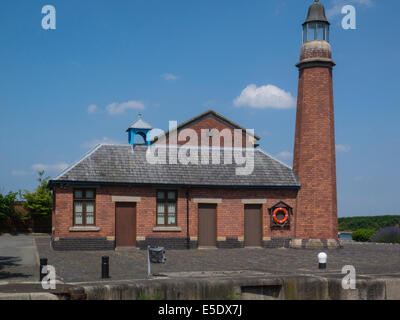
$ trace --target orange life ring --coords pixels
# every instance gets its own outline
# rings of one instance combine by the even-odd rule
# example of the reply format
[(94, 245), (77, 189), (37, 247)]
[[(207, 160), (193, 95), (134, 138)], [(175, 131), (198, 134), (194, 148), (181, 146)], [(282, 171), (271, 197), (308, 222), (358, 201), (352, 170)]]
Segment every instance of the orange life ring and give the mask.
[[(289, 215), (288, 211), (284, 208), (278, 208), (274, 210), (273, 214), (273, 218), (275, 222), (281, 225), (285, 224), (287, 221), (289, 217)], [(282, 220), (279, 220), (277, 217), (277, 213), (280, 212), (284, 212), (285, 216)]]

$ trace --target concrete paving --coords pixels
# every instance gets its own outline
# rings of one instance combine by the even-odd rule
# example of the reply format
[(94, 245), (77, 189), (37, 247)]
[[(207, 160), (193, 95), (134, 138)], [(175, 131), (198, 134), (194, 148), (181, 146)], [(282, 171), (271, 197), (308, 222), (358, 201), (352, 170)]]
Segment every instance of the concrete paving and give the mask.
[[(353, 265), (358, 275), (395, 275), (400, 277), (400, 245), (376, 244), (348, 244), (342, 249), (327, 250), (328, 258), (328, 266), (326, 270), (318, 270), (317, 255), (321, 250), (285, 249), (231, 249), (209, 250), (170, 250), (166, 251), (167, 261), (164, 265), (152, 264), (152, 273), (163, 275), (176, 275), (194, 272), (231, 272), (246, 271), (266, 273), (273, 275), (316, 275), (320, 276), (341, 275), (342, 268), (346, 265)], [(48, 238), (35, 239), (40, 256), (48, 258), (49, 263), (55, 267), (58, 279), (67, 283), (101, 281), (101, 258), (104, 254), (110, 258), (110, 281), (147, 279), (147, 252), (133, 248), (124, 250), (110, 251), (55, 251), (51, 249)]]
[[(9, 299), (140, 299), (144, 292), (151, 297), (165, 292), (164, 299), (204, 299), (213, 298), (224, 299), (239, 296), (244, 299), (400, 299), (400, 245), (374, 244), (355, 244), (347, 243), (343, 249), (327, 250), (328, 258), (328, 266), (326, 270), (319, 270), (316, 256), (321, 250), (280, 249), (173, 250), (167, 251), (167, 263), (162, 265), (152, 264), (152, 277), (147, 279), (147, 252), (132, 248), (114, 251), (52, 251), (49, 237), (21, 236), (2, 235), (0, 239), (0, 300)], [(44, 290), (38, 282), (37, 275), (39, 257), (44, 257), (57, 269), (57, 290)], [(357, 290), (349, 292), (341, 290), (341, 281), (343, 277), (341, 270), (344, 265), (354, 265), (357, 273)], [(101, 258), (104, 254), (110, 257), (110, 279), (101, 280)]]
[(33, 236), (21, 234), (19, 235), (2, 234), (0, 237), (0, 285), (6, 283), (13, 283), (31, 281), (37, 278), (38, 260), (37, 262), (38, 256), (35, 243), (35, 237)]

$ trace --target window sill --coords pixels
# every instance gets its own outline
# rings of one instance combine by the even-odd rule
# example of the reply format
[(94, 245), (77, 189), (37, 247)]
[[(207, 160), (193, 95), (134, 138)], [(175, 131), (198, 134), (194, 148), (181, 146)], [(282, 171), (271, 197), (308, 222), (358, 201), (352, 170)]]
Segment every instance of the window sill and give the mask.
[(153, 227), (152, 231), (155, 232), (180, 232), (183, 230), (179, 227), (175, 226), (155, 226), (157, 227)]
[(100, 231), (100, 228), (95, 226), (73, 226), (75, 227), (70, 227), (69, 230), (71, 232), (96, 232)]

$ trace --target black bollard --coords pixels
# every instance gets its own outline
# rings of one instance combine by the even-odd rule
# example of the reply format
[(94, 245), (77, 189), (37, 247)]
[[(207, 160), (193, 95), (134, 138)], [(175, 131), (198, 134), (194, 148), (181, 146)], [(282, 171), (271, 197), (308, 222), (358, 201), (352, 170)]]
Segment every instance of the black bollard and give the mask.
[(47, 274), (48, 273), (43, 273), (42, 270), (45, 265), (46, 267), (48, 263), (48, 259), (46, 258), (41, 258), (40, 261), (40, 266), (39, 275), (40, 283), (43, 279)]
[(102, 279), (106, 279), (109, 278), (109, 257), (107, 256), (103, 256), (102, 259)]

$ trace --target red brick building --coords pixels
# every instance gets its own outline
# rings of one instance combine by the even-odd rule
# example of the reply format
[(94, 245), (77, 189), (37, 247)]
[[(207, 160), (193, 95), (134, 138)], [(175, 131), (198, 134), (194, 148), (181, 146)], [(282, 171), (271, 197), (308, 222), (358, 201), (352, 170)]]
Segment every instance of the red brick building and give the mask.
[[(58, 250), (109, 249), (126, 246), (145, 248), (149, 245), (180, 249), (204, 247), (232, 248), (251, 247), (301, 247), (316, 246), (337, 247), (336, 179), (332, 79), (333, 64), (329, 42), (329, 26), (322, 4), (316, 1), (310, 8), (304, 27), (304, 41), (298, 66), (300, 71), (294, 159), (294, 170), (258, 148), (258, 136), (215, 112), (208, 111), (156, 137), (151, 137), (151, 126), (139, 118), (128, 130), (129, 145), (99, 145), (78, 162), (50, 181), (54, 197), (52, 240), (53, 248)], [(137, 143), (138, 136), (142, 137), (143, 143)]]

